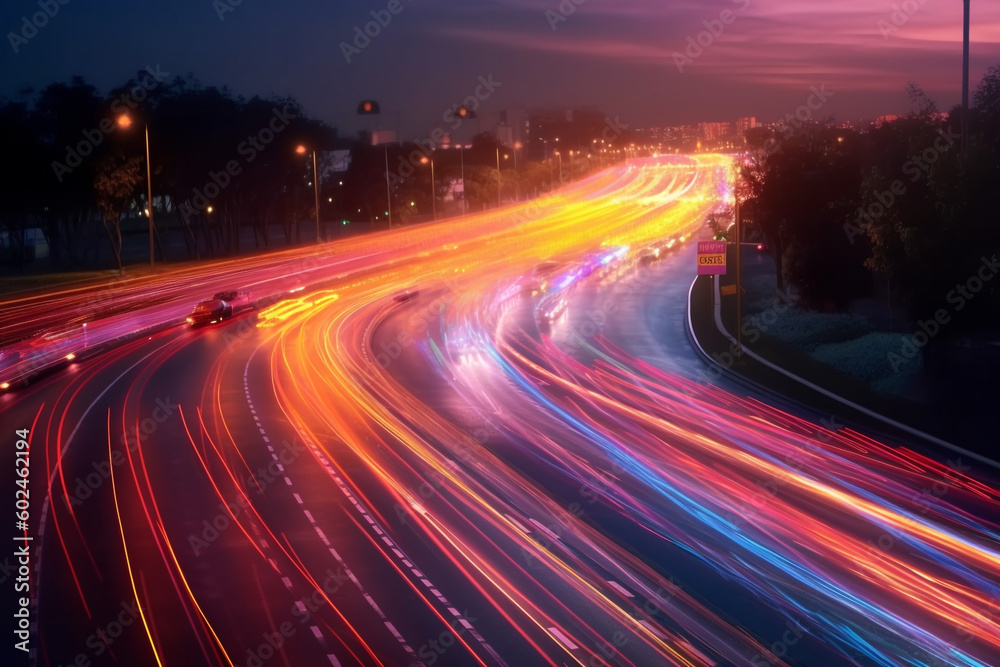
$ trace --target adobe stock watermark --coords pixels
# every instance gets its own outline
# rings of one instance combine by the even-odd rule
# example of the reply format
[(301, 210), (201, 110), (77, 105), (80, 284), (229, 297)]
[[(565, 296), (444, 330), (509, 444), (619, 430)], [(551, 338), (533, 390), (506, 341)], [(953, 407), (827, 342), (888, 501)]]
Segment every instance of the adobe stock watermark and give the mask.
[[(536, 221), (546, 214), (546, 210), (538, 201), (537, 197), (516, 210), (514, 223), (519, 224)], [(609, 116), (605, 117), (605, 125), (602, 131), (602, 137), (606, 143), (610, 143), (629, 129), (629, 125), (621, 121), (620, 116), (616, 115), (613, 119)], [(543, 196), (561, 187), (571, 180), (573, 174), (568, 169), (560, 170), (558, 183), (554, 180), (543, 182), (538, 189)]]
[[(194, 188), (192, 198), (184, 201), (179, 207), (179, 211), (186, 224), (191, 217), (207, 210), (211, 201), (219, 196), (243, 170), (243, 165), (237, 159), (230, 159), (220, 171), (210, 171), (205, 185), (200, 188)], [(265, 127), (250, 135), (238, 145), (236, 151), (238, 155), (244, 158), (244, 164), (251, 164), (265, 148), (274, 141), (275, 137), (286, 129), (297, 116), (286, 108), (282, 109), (275, 107), (272, 110), (272, 116)]]
[(100, 657), (110, 650), (111, 645), (122, 636), (127, 628), (134, 624), (140, 615), (140, 609), (137, 601), (121, 601), (120, 610), (112, 620), (87, 637), (84, 644), (90, 651), (78, 653), (68, 665), (90, 665), (91, 657), (96, 658)]
[[(457, 643), (462, 634), (473, 629), (473, 624), (479, 620), (470, 615), (467, 608), (448, 625), (450, 629), (442, 631), (438, 637), (432, 639), (421, 646), (417, 651), (417, 655), (423, 663), (415, 663), (410, 667), (417, 667), (421, 664), (430, 667), (436, 663), (449, 649)], [(454, 627), (450, 625), (455, 624), (459, 627)]]
[[(99, 122), (98, 127), (82, 132), (83, 139), (74, 145), (65, 146), (66, 153), (63, 162), (53, 161), (51, 165), (57, 181), (61, 183), (64, 177), (82, 164), (84, 158), (92, 154), (95, 148), (103, 143), (104, 137), (119, 128), (117, 122), (110, 117), (106, 117)], [(116, 116), (126, 114), (128, 110), (135, 110), (141, 102), (147, 98), (149, 92), (155, 89), (170, 76), (169, 72), (161, 71), (159, 63), (155, 67), (149, 66), (144, 69), (148, 74), (132, 88), (113, 100), (110, 105), (111, 112)]]
[(348, 64), (352, 63), (352, 58), (360, 54), (366, 48), (390, 25), (394, 17), (400, 14), (406, 8), (400, 0), (389, 0), (385, 9), (369, 11), (373, 20), (369, 21), (362, 26), (357, 24), (354, 28), (354, 40), (349, 43), (345, 41), (340, 42), (339, 46)]
[[(425, 480), (421, 482), (417, 492), (422, 501), (427, 501), (439, 494), (441, 490), (447, 486), (448, 480), (436, 471), (432, 471)], [(407, 519), (416, 512), (416, 507), (410, 508), (406, 507), (397, 501), (394, 505), (394, 511), (401, 524), (405, 526)], [(459, 443), (457, 447), (457, 453), (453, 459), (471, 465), (473, 458), (472, 452), (466, 445)], [(485, 429), (478, 429), (473, 436), (481, 445), (485, 440), (486, 434)]]
[[(744, 319), (740, 331), (744, 347), (748, 343), (756, 343), (762, 334), (775, 324), (783, 313), (794, 307), (796, 303), (793, 295), (777, 288), (775, 298), (770, 306), (758, 314)], [(735, 362), (739, 352), (736, 340), (731, 340), (729, 348), (724, 352), (713, 352), (711, 356), (716, 365), (708, 365), (703, 372), (706, 379), (718, 379), (724, 370), (731, 369)]]
[(215, 10), (220, 22), (224, 22), (226, 14), (234, 12), (236, 8), (242, 4), (244, 0), (213, 0), (212, 5)]
[[(430, 158), (449, 136), (449, 131), (440, 125), (432, 130), (428, 138), (415, 141), (418, 147), (407, 156), (399, 155), (397, 168), (389, 177), (394, 184), (400, 184), (415, 173), (416, 169), (421, 168), (423, 158)], [(453, 104), (443, 112), (441, 118), (444, 124), (452, 131), (458, 130), (466, 120), (458, 113), (461, 108), (474, 112), (502, 86), (503, 82), (494, 80), (494, 75), (491, 73), (485, 76), (478, 76), (478, 85), (462, 102)]]
[[(804, 124), (813, 120), (815, 112), (818, 112), (835, 93), (828, 91), (824, 82), (818, 88), (814, 85), (809, 88), (810, 92), (804, 104), (797, 107), (795, 111), (787, 114), (777, 124), (777, 129), (782, 135), (782, 140), (788, 140), (795, 136), (802, 128)], [(773, 154), (780, 150), (782, 146), (777, 137), (772, 136), (766, 140), (763, 147), (754, 151), (755, 159), (760, 160)]]
[[(922, 516), (938, 505), (939, 500), (945, 496), (951, 488), (951, 478), (939, 474), (940, 479), (936, 479), (932, 484), (912, 493), (907, 499), (917, 508), (917, 512)], [(878, 552), (884, 553), (891, 550), (897, 545), (899, 534), (887, 531), (881, 534), (876, 541), (867, 540), (869, 557)], [(946, 464), (950, 469), (963, 474), (972, 470), (972, 466), (964, 464), (962, 458), (955, 460), (947, 460)]]
[(437, 319), (441, 308), (454, 302), (462, 290), (454, 279), (448, 278), (444, 281), (445, 293), (432, 300), (429, 304), (410, 316), (407, 327), (403, 328), (392, 342), (380, 344), (379, 350), (372, 350), (376, 362), (383, 370), (387, 370), (394, 360), (400, 357), (404, 349), (412, 345), (428, 328), (431, 322)]
[[(120, 448), (112, 451), (110, 460), (93, 461), (91, 465), (92, 471), (76, 478), (73, 490), (63, 499), (69, 507), (79, 507), (87, 500), (110, 478), (112, 469), (119, 466), (127, 460)], [(140, 444), (153, 434), (156, 430), (174, 414), (178, 407), (168, 396), (163, 399), (157, 398), (149, 417), (144, 418), (138, 425), (138, 435), (130, 429), (120, 444), (124, 445), (130, 453), (135, 452)]]
[(788, 620), (785, 625), (786, 629), (779, 640), (774, 641), (771, 645), (769, 654), (764, 654), (758, 653), (751, 660), (752, 667), (770, 667), (775, 664), (784, 664), (784, 659), (788, 654), (790, 648), (794, 646), (801, 640), (805, 633), (804, 628), (796, 622), (792, 620)]
[[(926, 320), (918, 320), (918, 330), (910, 335), (900, 337), (901, 345), (898, 352), (890, 351), (886, 356), (894, 373), (898, 373), (902, 367), (915, 359), (923, 348), (951, 321), (951, 312), (945, 308), (938, 308), (933, 317)], [(945, 296), (946, 302), (951, 305), (953, 311), (958, 312), (966, 307), (1000, 271), (1000, 260), (995, 253), (992, 258), (982, 257), (978, 270), (963, 283), (958, 283)]]
[(683, 52), (677, 51), (673, 52), (671, 57), (680, 74), (684, 74), (684, 67), (692, 64), (704, 54), (705, 50), (711, 47), (719, 37), (723, 34), (727, 27), (735, 22), (739, 12), (744, 12), (750, 5), (750, 0), (730, 0), (738, 7), (735, 11), (731, 9), (723, 9), (719, 14), (718, 18), (704, 20), (702, 24), (706, 29), (693, 36), (687, 36), (687, 46)]
[[(1000, 620), (1000, 597), (995, 594), (991, 594), (986, 607), (978, 610), (980, 616), (976, 624), (982, 632), (989, 634), (996, 632), (996, 625)], [(974, 641), (976, 637), (976, 633), (968, 627), (962, 626), (955, 626), (955, 630), (962, 639), (964, 644), (968, 644)]]
[[(274, 632), (264, 632), (260, 634), (260, 642), (256, 647), (246, 648), (245, 659), (235, 664), (241, 667), (261, 667), (275, 656), (280, 655), (283, 647), (299, 630), (292, 622), (286, 620), (279, 624), (272, 625)], [(319, 586), (326, 595), (320, 592), (319, 588), (314, 588), (311, 594), (293, 605), (290, 612), (292, 617), (298, 619), (300, 625), (304, 625), (311, 620), (311, 614), (320, 610), (331, 596), (335, 595), (350, 579), (350, 574), (346, 573), (342, 566), (335, 572), (328, 568), (325, 572), (326, 576)]]
[[(862, 235), (892, 208), (897, 201), (907, 193), (907, 186), (902, 178), (898, 178), (884, 191), (874, 191), (871, 196), (872, 201), (866, 206), (862, 205), (856, 212), (856, 224), (849, 222), (844, 223), (843, 228), (852, 246), (857, 237)], [(938, 135), (934, 140), (933, 145), (925, 149), (918, 155), (912, 156), (902, 166), (903, 174), (910, 177), (910, 183), (916, 183), (929, 174), (933, 165), (946, 153), (952, 149), (962, 136), (948, 128), (938, 129)]]
[(570, 16), (574, 14), (578, 7), (584, 4), (587, 0), (562, 0), (555, 10), (551, 9), (546, 10), (545, 17), (552, 31), (555, 32), (558, 28), (559, 24), (568, 20)]
[(29, 16), (22, 16), (20, 29), (16, 32), (12, 31), (8, 33), (7, 37), (14, 53), (19, 53), (20, 49), (36, 36), (40, 30), (47, 26), (50, 20), (57, 16), (61, 7), (69, 4), (70, 0), (40, 0), (36, 3), (40, 10)]
[[(744, 500), (736, 512), (731, 512), (727, 518), (734, 527), (740, 529), (755, 518), (778, 494), (780, 490), (789, 480), (792, 475), (797, 475), (806, 464), (806, 454), (824, 454), (824, 449), (810, 439), (801, 439), (797, 447), (782, 459), (786, 465), (768, 479), (756, 483), (761, 489), (753, 492), (752, 496)], [(825, 443), (830, 441), (829, 433), (835, 432), (844, 427), (834, 416), (820, 418), (819, 427), (814, 434), (815, 439)]]
[(243, 511), (251, 507), (250, 493), (263, 494), (265, 490), (284, 474), (284, 467), (296, 461), (307, 448), (295, 438), (292, 443), (284, 439), (282, 449), (275, 453), (276, 459), (257, 469), (256, 474), (248, 476), (245, 481), (246, 491), (240, 489), (235, 501), (223, 501), (218, 505), (219, 513), (210, 520), (202, 520), (200, 534), (188, 534), (188, 542), (194, 555), (198, 556), (213, 543), (219, 539), (224, 532), (236, 522)]
[(927, 0), (904, 0), (900, 3), (891, 5), (892, 10), (887, 21), (885, 18), (877, 20), (876, 26), (882, 36), (884, 41), (888, 41), (890, 35), (898, 30), (907, 23), (913, 15), (917, 13)]

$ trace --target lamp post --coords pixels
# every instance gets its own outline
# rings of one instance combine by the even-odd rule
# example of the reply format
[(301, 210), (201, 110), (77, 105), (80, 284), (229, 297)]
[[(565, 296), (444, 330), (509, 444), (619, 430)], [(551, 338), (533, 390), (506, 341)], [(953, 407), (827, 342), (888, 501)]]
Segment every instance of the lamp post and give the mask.
[(462, 188), (462, 215), (464, 216), (467, 212), (467, 196), (465, 175), (464, 166), (464, 152), (467, 146), (461, 143), (460, 148), (461, 174)]
[(496, 165), (497, 169), (498, 189), (498, 208), (502, 206), (502, 185), (500, 168), (499, 149), (499, 144), (496, 149)]
[(561, 153), (559, 150), (555, 150), (554, 155), (558, 157), (559, 169), (559, 178), (560, 186), (563, 182), (563, 175), (562, 164)]
[(389, 172), (388, 149), (388, 144), (384, 144), (385, 164), (386, 184), (387, 190), (387, 209), (388, 227), (390, 231), (392, 227), (391, 204), (391, 189)]
[[(517, 172), (517, 151), (516, 146), (513, 151), (514, 157), (514, 186), (515, 192), (514, 201), (516, 202), (520, 201), (519, 188), (519, 180)], [(510, 158), (510, 154), (504, 153), (504, 160), (506, 161)]]
[[(154, 238), (153, 207), (151, 177), (150, 145), (149, 143), (148, 122), (144, 122), (145, 150), (146, 155), (147, 177), (147, 197), (148, 209), (147, 213), (148, 221), (149, 245), (150, 273), (154, 272)], [(130, 128), (132, 122), (132, 118), (124, 114), (117, 118), (118, 125), (124, 129)]]
[[(319, 197), (319, 173), (317, 167), (317, 161), (316, 150), (312, 149), (313, 177), (315, 201), (316, 233), (316, 239), (317, 243), (321, 243), (320, 220)], [(296, 148), (296, 154), (304, 155), (308, 150), (305, 146), (300, 144)]]
[(436, 187), (435, 183), (434, 160), (425, 156), (421, 158), (421, 164), (430, 164), (431, 174), (432, 220), (436, 220)]
[(739, 195), (737, 190), (739, 181), (741, 177), (741, 166), (736, 166), (736, 178), (734, 182), (734, 201), (735, 223), (736, 247), (736, 299), (737, 321), (737, 359), (739, 362), (742, 358), (742, 342), (741, 338), (742, 320), (741, 295), (741, 223)]
[[(385, 171), (387, 194), (387, 210), (388, 224), (390, 231), (392, 226), (391, 205), (391, 188), (389, 171), (388, 150), (388, 143), (384, 144), (385, 166)], [(379, 102), (372, 100), (363, 100), (359, 105), (357, 111), (358, 115), (377, 115), (381, 114)], [(397, 133), (398, 131), (398, 122), (399, 118), (397, 114)]]

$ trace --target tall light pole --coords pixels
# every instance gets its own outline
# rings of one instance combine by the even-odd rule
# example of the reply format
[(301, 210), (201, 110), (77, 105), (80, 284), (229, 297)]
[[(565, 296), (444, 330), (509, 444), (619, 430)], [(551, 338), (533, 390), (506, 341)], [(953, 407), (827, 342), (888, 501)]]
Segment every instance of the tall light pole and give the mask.
[(561, 153), (559, 150), (555, 150), (554, 155), (558, 157), (559, 171), (559, 180), (561, 186), (563, 182), (562, 160), (561, 157)]
[(436, 220), (436, 187), (435, 183), (434, 160), (425, 156), (420, 159), (422, 164), (430, 164), (431, 174), (431, 185), (432, 207), (432, 220)]
[(738, 190), (738, 186), (741, 175), (741, 166), (736, 166), (736, 178), (734, 182), (734, 200), (736, 247), (736, 299), (737, 321), (737, 360), (742, 360), (742, 341), (741, 337), (742, 321), (741, 294), (742, 290), (741, 281), (741, 252), (742, 248), (741, 244), (742, 238), (741, 234), (740, 205)]
[[(392, 221), (391, 210), (391, 190), (389, 168), (387, 143), (384, 144), (385, 154), (385, 172), (387, 192), (387, 213), (389, 229), (391, 230)], [(359, 105), (357, 111), (358, 115), (377, 115), (381, 114), (379, 102), (372, 100), (363, 100)], [(398, 116), (397, 114), (397, 132), (398, 130)], [(372, 134), (374, 143), (374, 133)]]
[(391, 231), (392, 222), (391, 209), (391, 190), (389, 170), (388, 151), (388, 144), (384, 144), (385, 154), (385, 168), (387, 192), (387, 205), (388, 227)]
[[(149, 243), (150, 272), (154, 272), (154, 240), (153, 205), (151, 181), (151, 170), (150, 151), (148, 127), (148, 122), (144, 122), (145, 150), (146, 155), (147, 177), (147, 208)], [(130, 128), (132, 122), (132, 118), (124, 114), (117, 118), (118, 125), (124, 129)]]
[(148, 123), (144, 122), (145, 148), (146, 154), (147, 176), (148, 225), (149, 243), (150, 268), (151, 274), (154, 270), (154, 262), (155, 261), (154, 242), (153, 201), (151, 179), (151, 169), (150, 148), (148, 127)]
[(963, 0), (964, 8), (963, 35), (963, 74), (962, 97), (962, 153), (964, 158), (968, 156), (969, 130), (968, 116), (969, 112), (969, 63), (970, 41), (970, 0)]
[[(514, 182), (515, 195), (514, 200), (516, 202), (520, 201), (519, 188), (519, 182), (517, 170), (516, 148), (514, 148)], [(505, 152), (504, 157), (505, 161), (509, 159), (510, 155)]]
[(467, 211), (467, 196), (465, 175), (464, 166), (464, 152), (466, 147), (465, 144), (461, 144), (460, 147), (461, 174), (462, 188), (462, 215), (464, 216)]
[(498, 208), (502, 206), (502, 185), (500, 168), (499, 149), (499, 144), (496, 149), (496, 165), (497, 169), (498, 189)]
[[(316, 232), (316, 239), (317, 243), (321, 243), (320, 220), (319, 197), (319, 173), (317, 167), (317, 161), (316, 150), (312, 149), (313, 175), (315, 202)], [(307, 152), (307, 148), (301, 144), (296, 147), (296, 153), (302, 155)]]

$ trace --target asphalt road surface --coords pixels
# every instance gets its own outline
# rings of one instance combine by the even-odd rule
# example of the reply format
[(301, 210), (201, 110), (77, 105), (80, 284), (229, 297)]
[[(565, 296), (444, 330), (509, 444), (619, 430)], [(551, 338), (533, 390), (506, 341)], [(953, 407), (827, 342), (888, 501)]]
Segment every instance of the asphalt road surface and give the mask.
[[(685, 334), (685, 301), (695, 265), (692, 239), (726, 196), (727, 160), (710, 157), (666, 158), (608, 170), (528, 205), (366, 239), (280, 260), (308, 266), (308, 277), (290, 285), (280, 262), (210, 269), (205, 276), (156, 279), (171, 290), (158, 307), (173, 309), (222, 270), (226, 288), (276, 279), (285, 295), (272, 305), (209, 328), (174, 326), (122, 343), (0, 397), (11, 458), (17, 457), (15, 430), (29, 430), (30, 475), (22, 486), (13, 464), (3, 474), (5, 488), (30, 490), (27, 527), (12, 527), (10, 553), (0, 556), (10, 620), (18, 611), (16, 538), (30, 537), (27, 654), (8, 644), (14, 665), (665, 665), (994, 664), (1000, 661), (1000, 562), (997, 483), (991, 471), (915, 442), (866, 433), (729, 382), (701, 364)], [(69, 297), (85, 318), (94, 294)]]

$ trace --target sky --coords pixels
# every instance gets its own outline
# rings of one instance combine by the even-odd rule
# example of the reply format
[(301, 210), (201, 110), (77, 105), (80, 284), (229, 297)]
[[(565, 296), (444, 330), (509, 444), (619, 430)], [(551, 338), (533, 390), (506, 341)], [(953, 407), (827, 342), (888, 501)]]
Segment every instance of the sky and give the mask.
[[(5, 36), (0, 65), (0, 96), (15, 97), (26, 85), (37, 89), (79, 74), (104, 92), (149, 65), (173, 74), (193, 73), (204, 85), (228, 86), (237, 95), (293, 95), (312, 116), (350, 133), (372, 121), (355, 114), (360, 99), (378, 100), (386, 127), (401, 126), (403, 138), (418, 138), (440, 123), (444, 111), (480, 90), (482, 110), (599, 108), (632, 128), (755, 117), (764, 122), (777, 120), (805, 105), (814, 89), (825, 92), (816, 116), (844, 121), (908, 112), (907, 82), (918, 82), (942, 110), (961, 102), (962, 0), (704, 0), (285, 0), (180, 0), (166, 1), (5, 0), (0, 5), (0, 24)], [(972, 0), (971, 90), (991, 66), (1000, 66), (1000, 1)], [(490, 90), (480, 87), (480, 78), (493, 82)], [(367, 28), (374, 37), (357, 38)]]

